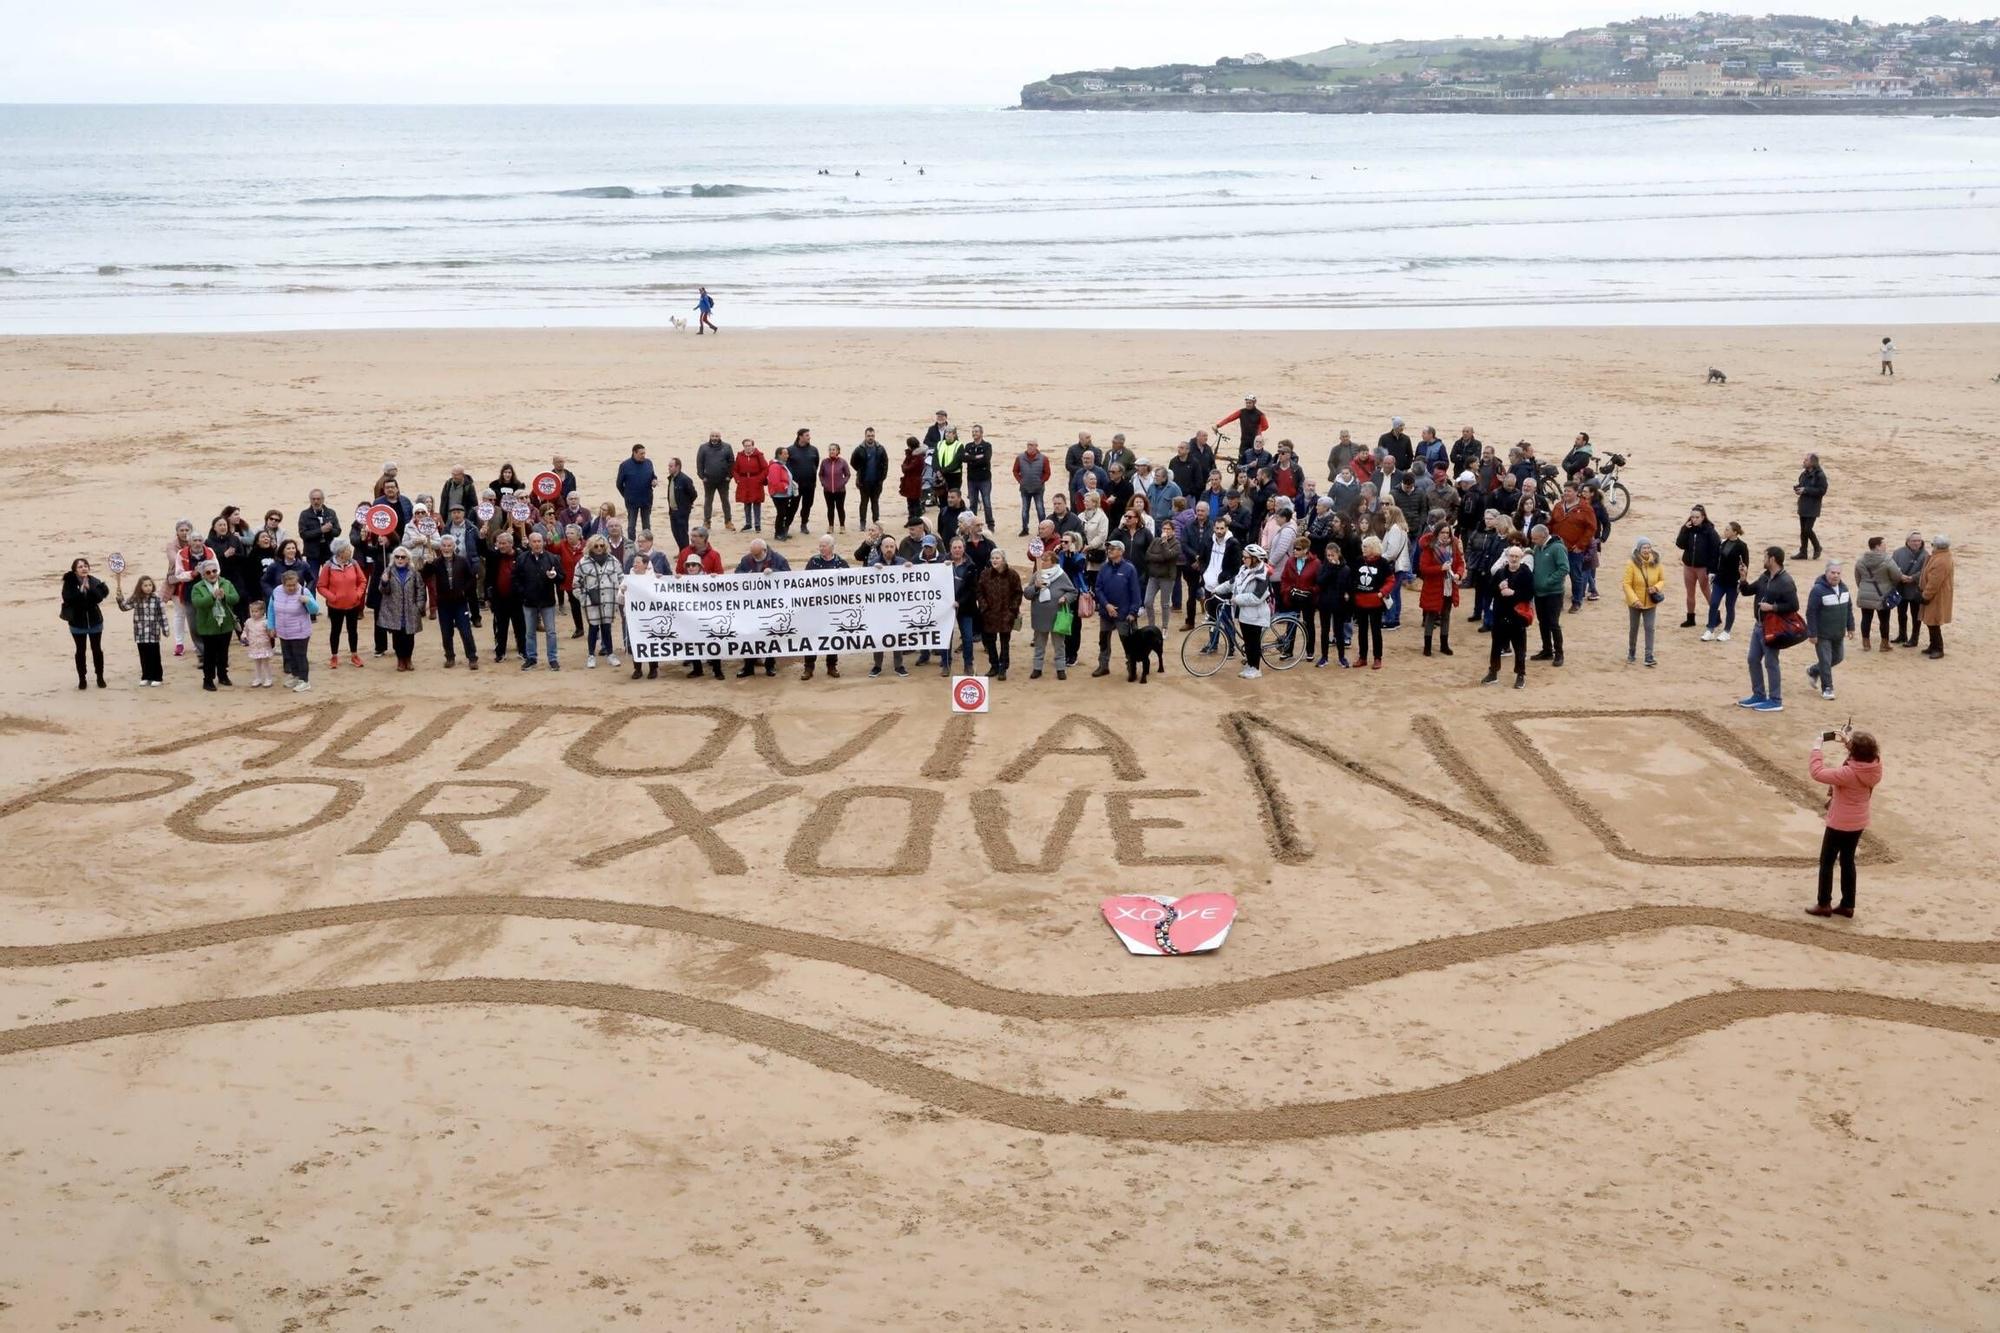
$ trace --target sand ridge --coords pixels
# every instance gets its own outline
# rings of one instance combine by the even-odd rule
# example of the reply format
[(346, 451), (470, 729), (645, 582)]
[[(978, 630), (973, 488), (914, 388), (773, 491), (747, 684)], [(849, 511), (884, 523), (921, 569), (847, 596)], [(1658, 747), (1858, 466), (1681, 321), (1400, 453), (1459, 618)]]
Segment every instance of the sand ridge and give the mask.
[(301, 932), (413, 919), (452, 917), (515, 917), (626, 926), (671, 932), (855, 969), (902, 984), (946, 1005), (1007, 1017), (1077, 1020), (1214, 1013), (1335, 992), (1510, 954), (1674, 929), (1714, 928), (1830, 952), (1887, 960), (1964, 964), (2000, 964), (2000, 940), (1944, 940), (1876, 936), (1718, 907), (1662, 905), (1622, 908), (1423, 941), (1262, 977), (1145, 991), (1069, 994), (1030, 992), (993, 986), (934, 960), (876, 945), (672, 906), (557, 896), (451, 895), (394, 899), (263, 915), (163, 931), (65, 943), (0, 946), (0, 968), (50, 967), (170, 954)]
[(395, 982), (170, 1005), (0, 1031), (0, 1056), (135, 1035), (308, 1014), (442, 1004), (561, 1006), (660, 1019), (748, 1042), (945, 1110), (1034, 1132), (1162, 1141), (1264, 1141), (1367, 1134), (1477, 1117), (1555, 1094), (1696, 1036), (1751, 1019), (1787, 1015), (1821, 1015), (1871, 1019), (2000, 1040), (2000, 1013), (1848, 990), (1746, 989), (1694, 997), (1615, 1022), (1496, 1070), (1434, 1087), (1364, 1097), (1245, 1110), (1137, 1111), (1015, 1093), (963, 1078), (809, 1027), (714, 1001), (612, 983), (513, 978), (467, 978)]

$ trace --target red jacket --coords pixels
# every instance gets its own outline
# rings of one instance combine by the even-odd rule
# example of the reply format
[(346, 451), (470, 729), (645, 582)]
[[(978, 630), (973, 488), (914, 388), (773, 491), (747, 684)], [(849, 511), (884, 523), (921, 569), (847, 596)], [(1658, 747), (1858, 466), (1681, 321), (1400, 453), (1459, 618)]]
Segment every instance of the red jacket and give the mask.
[(678, 576), (684, 573), (687, 562), (691, 559), (699, 559), (701, 571), (705, 574), (719, 574), (723, 572), (723, 563), (719, 552), (711, 545), (705, 552), (697, 553), (692, 546), (684, 547), (677, 553), (673, 574)]
[(1306, 612), (1315, 605), (1321, 564), (1318, 558), (1308, 554), (1301, 569), (1296, 555), (1289, 555), (1282, 561), (1279, 585), (1279, 610)]
[(741, 503), (762, 503), (766, 497), (766, 488), (769, 464), (759, 450), (753, 446), (736, 454), (732, 472), (736, 482), (736, 500)]
[(1589, 502), (1580, 498), (1573, 503), (1558, 501), (1546, 522), (1551, 532), (1572, 553), (1580, 553), (1587, 550), (1598, 536), (1598, 523), (1594, 509)]
[(924, 458), (921, 451), (909, 451), (903, 460), (899, 492), (903, 498), (912, 500), (920, 498), (923, 494), (922, 483), (924, 471)]
[[(1254, 441), (1257, 436), (1268, 433), (1271, 419), (1258, 408), (1240, 408), (1226, 416), (1216, 423), (1214, 429), (1218, 430), (1233, 422), (1238, 423), (1242, 431), (1241, 442), (1246, 446)], [(1246, 409), (1251, 415), (1249, 419), (1245, 420)]]
[(320, 567), (316, 589), (329, 609), (354, 610), (362, 606), (367, 592), (368, 574), (360, 561), (352, 561), (344, 567), (331, 561)]
[(1446, 568), (1434, 552), (1432, 534), (1427, 533), (1418, 540), (1418, 572), (1422, 581), (1419, 599), (1420, 610), (1429, 613), (1441, 613), (1445, 608), (1445, 587), (1448, 575), (1451, 583), (1450, 605), (1455, 606), (1459, 604), (1459, 587), (1465, 578), (1466, 570), (1462, 555), (1456, 545), (1452, 546), (1450, 569)]
[(766, 483), (770, 496), (774, 499), (791, 496), (795, 488), (795, 483), (787, 465), (773, 461), (768, 468), (766, 475)]
[(573, 547), (567, 540), (551, 548), (560, 561), (563, 575), (560, 587), (565, 591), (573, 591), (575, 571), (578, 563), (585, 553), (585, 546), (580, 542)]

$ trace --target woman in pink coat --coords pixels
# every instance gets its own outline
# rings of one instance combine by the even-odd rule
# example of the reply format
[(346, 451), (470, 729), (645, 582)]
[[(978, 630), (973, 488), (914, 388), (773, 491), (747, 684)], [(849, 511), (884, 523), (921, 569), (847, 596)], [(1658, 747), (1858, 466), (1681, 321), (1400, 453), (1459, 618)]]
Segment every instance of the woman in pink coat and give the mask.
[[(1827, 765), (1823, 755), (1824, 738), (1814, 742), (1809, 767), (1812, 779), (1831, 788), (1819, 863), (1817, 904), (1805, 911), (1819, 917), (1838, 915), (1849, 918), (1854, 915), (1856, 883), (1855, 850), (1868, 823), (1872, 792), (1882, 779), (1883, 769), (1877, 742), (1871, 733), (1847, 731), (1838, 734), (1847, 749), (1847, 761), (1836, 767)], [(1837, 856), (1841, 867), (1841, 899), (1838, 906), (1830, 906), (1832, 867)]]

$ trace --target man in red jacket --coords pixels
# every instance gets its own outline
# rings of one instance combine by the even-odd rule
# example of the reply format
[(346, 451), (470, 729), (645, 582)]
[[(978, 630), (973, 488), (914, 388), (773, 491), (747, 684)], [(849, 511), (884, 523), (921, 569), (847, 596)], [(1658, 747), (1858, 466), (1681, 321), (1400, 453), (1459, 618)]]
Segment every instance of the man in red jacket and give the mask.
[(697, 525), (690, 530), (690, 544), (679, 551), (673, 567), (678, 571), (686, 571), (692, 561), (702, 574), (718, 575), (723, 572), (722, 557), (710, 544), (708, 527)]
[(1583, 603), (1588, 575), (1585, 558), (1598, 538), (1599, 527), (1594, 507), (1581, 496), (1575, 483), (1567, 483), (1547, 522), (1549, 529), (1563, 544), (1568, 554), (1571, 574), (1571, 611), (1579, 610)]
[(1239, 424), (1238, 460), (1250, 451), (1258, 437), (1270, 429), (1270, 419), (1258, 408), (1256, 395), (1245, 396), (1243, 406), (1218, 421), (1212, 429), (1219, 430), (1233, 422)]

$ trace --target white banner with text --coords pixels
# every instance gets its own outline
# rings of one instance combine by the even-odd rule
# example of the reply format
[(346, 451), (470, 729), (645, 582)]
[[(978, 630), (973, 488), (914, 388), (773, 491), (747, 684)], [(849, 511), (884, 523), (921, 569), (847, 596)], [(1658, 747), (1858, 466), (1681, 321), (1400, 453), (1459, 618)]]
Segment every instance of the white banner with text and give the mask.
[(633, 660), (642, 664), (889, 651), (944, 651), (954, 622), (952, 574), (947, 564), (671, 578), (627, 578), (623, 591), (624, 611)]

